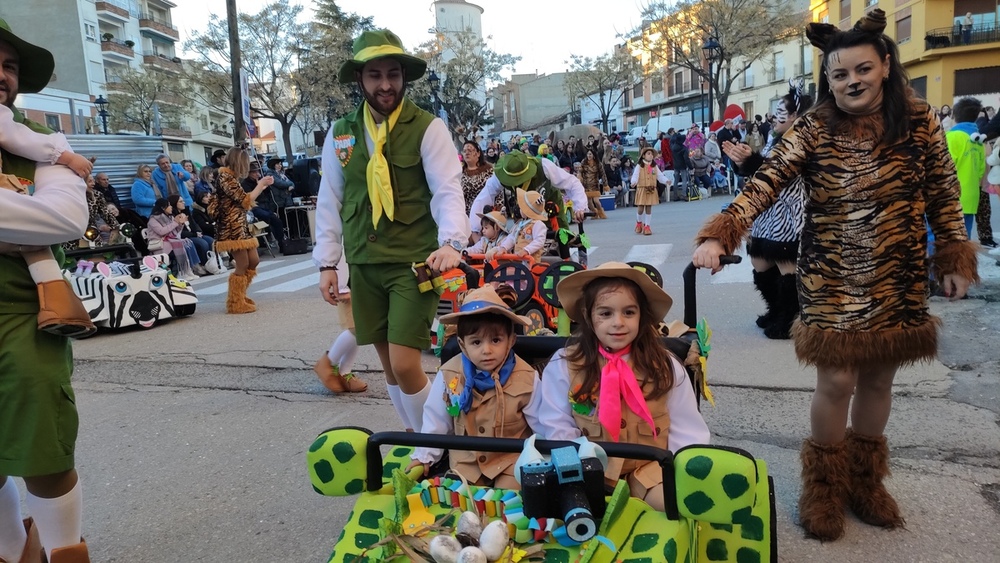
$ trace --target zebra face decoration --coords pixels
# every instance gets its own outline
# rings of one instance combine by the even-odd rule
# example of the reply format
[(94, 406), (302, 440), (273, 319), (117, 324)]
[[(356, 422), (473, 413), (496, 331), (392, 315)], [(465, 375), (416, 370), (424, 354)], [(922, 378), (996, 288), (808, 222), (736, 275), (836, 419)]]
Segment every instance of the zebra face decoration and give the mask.
[(794, 120), (793, 114), (790, 114), (785, 104), (784, 100), (779, 101), (775, 110), (775, 120), (774, 131), (778, 136), (788, 130)]

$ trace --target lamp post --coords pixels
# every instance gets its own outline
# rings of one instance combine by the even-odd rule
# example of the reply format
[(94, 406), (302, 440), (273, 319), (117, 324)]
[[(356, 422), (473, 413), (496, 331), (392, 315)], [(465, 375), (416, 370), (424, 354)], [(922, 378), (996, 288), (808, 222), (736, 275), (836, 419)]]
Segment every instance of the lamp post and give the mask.
[(440, 86), (440, 79), (436, 73), (432, 70), (428, 76), (428, 82), (430, 87), (432, 98), (433, 112), (436, 117), (440, 115), (441, 105), (440, 100), (438, 95)]
[(102, 122), (103, 134), (108, 136), (108, 117), (109, 115), (107, 110), (110, 102), (100, 94), (94, 102), (94, 103), (98, 109), (98, 115)]
[(704, 58), (709, 62), (708, 76), (708, 80), (709, 128), (714, 121), (713, 100), (713, 92), (715, 88), (714, 67), (714, 63), (721, 59), (721, 55), (722, 47), (714, 36), (709, 36), (702, 47)]

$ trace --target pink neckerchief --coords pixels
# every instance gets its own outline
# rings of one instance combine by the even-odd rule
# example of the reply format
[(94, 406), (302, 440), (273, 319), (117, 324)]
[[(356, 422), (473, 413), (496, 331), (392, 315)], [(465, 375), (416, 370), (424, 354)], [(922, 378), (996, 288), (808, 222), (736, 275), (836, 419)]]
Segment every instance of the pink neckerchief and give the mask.
[(621, 429), (621, 403), (622, 397), (630, 409), (648, 423), (656, 438), (657, 432), (650, 412), (632, 369), (622, 357), (630, 353), (630, 345), (615, 353), (607, 352), (604, 347), (598, 346), (599, 352), (607, 361), (601, 372), (601, 381), (598, 402), (598, 419), (611, 436), (613, 441), (618, 442)]

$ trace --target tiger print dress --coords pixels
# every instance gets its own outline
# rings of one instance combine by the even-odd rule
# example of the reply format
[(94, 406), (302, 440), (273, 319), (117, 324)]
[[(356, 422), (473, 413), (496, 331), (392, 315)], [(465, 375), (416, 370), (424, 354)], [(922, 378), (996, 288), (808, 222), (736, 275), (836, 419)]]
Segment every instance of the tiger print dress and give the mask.
[[(755, 218), (774, 203), (779, 193), (801, 176), (805, 187), (805, 218), (797, 263), (800, 316), (792, 328), (796, 353), (801, 362), (828, 367), (860, 367), (872, 364), (904, 365), (936, 356), (938, 319), (928, 313), (928, 268), (932, 266), (938, 279), (953, 273), (977, 282), (976, 252), (965, 231), (959, 199), (959, 185), (939, 120), (923, 100), (911, 101), (910, 133), (889, 146), (878, 142), (883, 128), (880, 115), (847, 118), (837, 132), (831, 131), (819, 110), (799, 118), (776, 144), (768, 159), (724, 213), (713, 216), (697, 235), (698, 242), (716, 238), (729, 254), (740, 244)], [(925, 215), (937, 238), (933, 263), (928, 259)]]

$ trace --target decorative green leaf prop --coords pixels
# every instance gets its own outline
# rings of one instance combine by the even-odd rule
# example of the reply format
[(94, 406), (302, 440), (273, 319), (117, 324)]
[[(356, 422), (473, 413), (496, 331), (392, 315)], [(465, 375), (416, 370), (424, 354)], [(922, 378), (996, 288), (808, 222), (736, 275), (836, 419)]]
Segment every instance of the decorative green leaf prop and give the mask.
[(707, 324), (707, 320), (703, 317), (697, 324), (696, 329), (698, 336), (698, 341), (702, 356), (707, 358), (711, 349), (711, 343), (712, 331)]
[(392, 477), (396, 507), (397, 521), (401, 523), (409, 516), (409, 506), (406, 498), (408, 494), (416, 484), (417, 482), (411, 478), (401, 469), (398, 468), (393, 470)]
[(579, 240), (581, 244), (584, 248), (589, 249), (591, 245), (590, 244), (588, 235), (584, 233), (579, 235)]
[(569, 239), (572, 234), (568, 229), (562, 228), (557, 231), (558, 238), (561, 244), (567, 244)]

